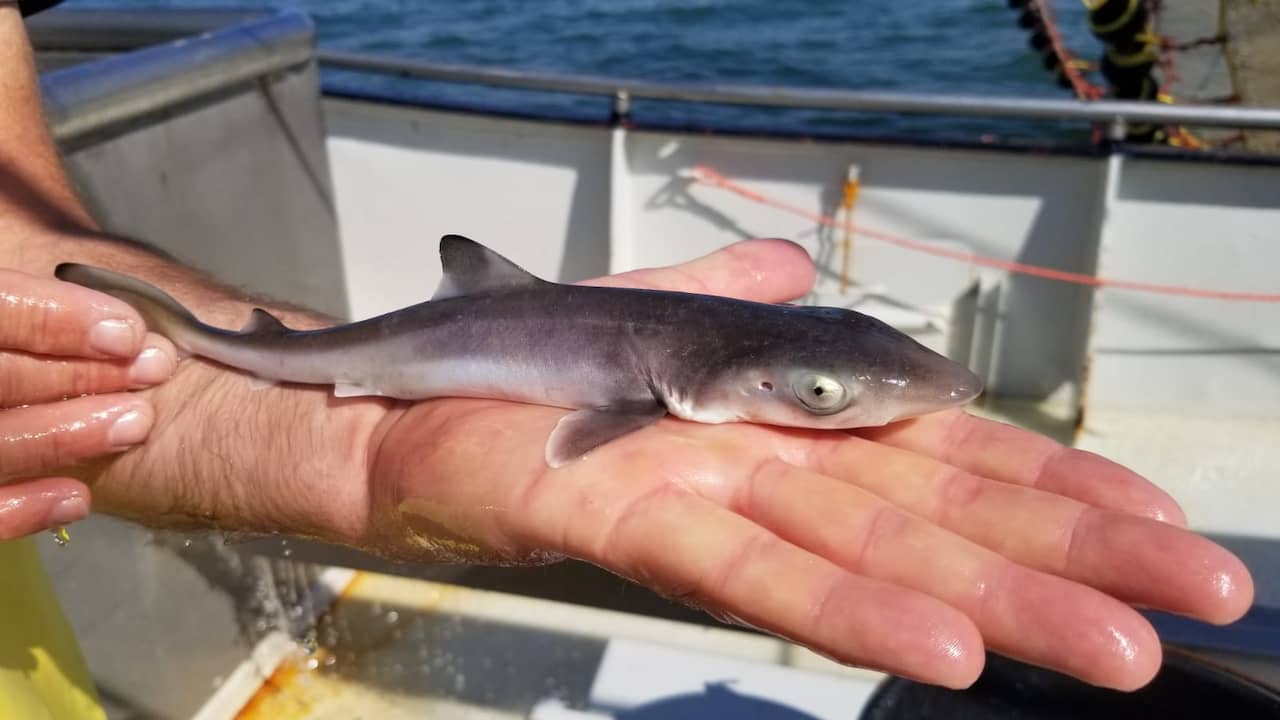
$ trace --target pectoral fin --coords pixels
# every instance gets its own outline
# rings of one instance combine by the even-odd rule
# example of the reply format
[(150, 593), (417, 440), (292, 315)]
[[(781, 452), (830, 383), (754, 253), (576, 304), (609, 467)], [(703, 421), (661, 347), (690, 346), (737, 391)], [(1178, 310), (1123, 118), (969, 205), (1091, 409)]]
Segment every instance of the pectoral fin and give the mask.
[(253, 391), (259, 391), (275, 387), (278, 383), (271, 379), (255, 376), (251, 376), (249, 380), (250, 389)]
[(584, 455), (592, 449), (654, 423), (666, 414), (665, 407), (655, 402), (643, 402), (593, 409), (580, 410), (567, 415), (560, 420), (548, 439), (545, 454), (548, 465), (555, 468)]
[(334, 397), (342, 398), (366, 396), (380, 396), (384, 394), (381, 391), (360, 385), (347, 383), (335, 383), (333, 390)]

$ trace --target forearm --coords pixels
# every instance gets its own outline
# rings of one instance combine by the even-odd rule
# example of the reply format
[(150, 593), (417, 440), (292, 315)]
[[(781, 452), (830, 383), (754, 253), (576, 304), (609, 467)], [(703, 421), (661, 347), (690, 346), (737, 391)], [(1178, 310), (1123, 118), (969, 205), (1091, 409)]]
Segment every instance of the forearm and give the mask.
[[(371, 435), (388, 411), (388, 404), (373, 399), (335, 400), (329, 387), (280, 386), (256, 390), (249, 376), (193, 356), (181, 361), (171, 380), (145, 393), (156, 410), (156, 424), (146, 444), (107, 462), (76, 472), (93, 485), (97, 508), (150, 525), (221, 527), (225, 529), (298, 534), (343, 542), (358, 542), (365, 526), (368, 503), (366, 453)], [(104, 266), (142, 278), (163, 288), (207, 322), (227, 328), (241, 327), (253, 307), (266, 307), (293, 327), (320, 327), (331, 323), (323, 316), (250, 297), (137, 245), (101, 236), (72, 235), (53, 238), (25, 253), (25, 270), (47, 275), (58, 262), (73, 261)]]
[[(32, 50), (17, 8), (12, 4), (0, 3), (0, 238), (29, 233), (33, 226), (66, 231), (92, 229), (93, 223), (67, 182), (43, 116)], [(11, 253), (18, 248), (11, 243), (4, 249)]]
[(156, 408), (157, 420), (146, 445), (77, 473), (93, 485), (97, 509), (151, 526), (217, 528), (234, 531), (293, 534), (358, 545), (365, 532), (369, 504), (365, 455), (370, 437), (387, 410), (378, 402), (333, 400), (327, 388), (276, 388), (252, 390), (248, 378), (198, 360), (187, 360), (170, 381), (147, 394)]
[[(358, 541), (368, 503), (364, 455), (371, 432), (386, 413), (386, 404), (375, 401), (335, 401), (327, 388), (281, 387), (255, 391), (245, 375), (198, 359), (186, 359), (169, 382), (147, 393), (155, 408), (156, 421), (149, 440), (140, 448), (73, 471), (94, 486), (96, 508), (153, 525), (192, 525), (312, 535), (340, 541)], [(48, 278), (58, 263), (72, 261), (102, 266), (143, 278), (165, 289), (207, 322), (224, 327), (239, 327), (255, 305), (267, 307), (293, 327), (320, 327), (333, 321), (318, 314), (251, 297), (142, 245), (102, 233), (77, 198), (44, 123), (34, 65), (21, 18), (12, 6), (0, 4), (0, 135), (0, 265)]]
[[(58, 262), (73, 261), (106, 266), (143, 277), (173, 290), (180, 300), (194, 307), (212, 324), (230, 325), (247, 317), (253, 305), (261, 302), (168, 259), (142, 245), (104, 235), (79, 200), (64, 169), (43, 114), (32, 50), (16, 6), (0, 1), (0, 113), (0, 265), (48, 276)], [(294, 324), (315, 327), (332, 321), (319, 315), (270, 303)]]
[[(338, 401), (327, 387), (281, 386), (256, 390), (247, 375), (197, 358), (187, 358), (167, 383), (145, 393), (156, 410), (155, 426), (146, 444), (130, 452), (73, 472), (94, 486), (96, 508), (150, 525), (216, 527), (234, 530), (297, 534), (344, 542), (360, 542), (368, 508), (365, 455), (371, 435), (387, 413), (389, 404), (370, 399)], [(227, 328), (241, 327), (254, 307), (265, 307), (296, 328), (322, 327), (333, 322), (322, 315), (268, 301), (224, 285), (139, 244), (98, 233), (47, 233), (23, 249), (18, 269), (47, 277), (59, 262), (73, 261), (106, 267), (139, 277), (163, 288), (208, 323)]]

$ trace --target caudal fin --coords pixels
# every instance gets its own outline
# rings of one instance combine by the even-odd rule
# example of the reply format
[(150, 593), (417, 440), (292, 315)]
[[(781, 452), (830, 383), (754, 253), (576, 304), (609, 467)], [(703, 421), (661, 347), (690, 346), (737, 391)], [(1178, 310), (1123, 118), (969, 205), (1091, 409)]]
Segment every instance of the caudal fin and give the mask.
[(207, 328), (191, 313), (172, 297), (158, 288), (135, 278), (105, 269), (74, 263), (61, 263), (55, 270), (55, 276), (59, 279), (87, 287), (116, 297), (131, 305), (142, 315), (149, 329), (167, 337), (181, 349), (187, 350), (187, 342), (193, 334)]

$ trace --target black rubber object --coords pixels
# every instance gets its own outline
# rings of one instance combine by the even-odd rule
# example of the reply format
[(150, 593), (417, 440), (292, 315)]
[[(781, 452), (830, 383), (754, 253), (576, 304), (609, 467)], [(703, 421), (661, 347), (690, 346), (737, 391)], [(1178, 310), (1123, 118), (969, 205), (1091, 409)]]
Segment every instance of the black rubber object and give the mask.
[(1136, 692), (1126, 693), (1096, 688), (1069, 677), (990, 654), (982, 677), (966, 691), (954, 691), (893, 677), (878, 687), (861, 714), (860, 720), (1062, 720), (1084, 718), (1094, 720), (1156, 718), (1163, 720), (1202, 720), (1206, 718), (1229, 718), (1233, 720), (1280, 718), (1280, 691), (1178, 651), (1166, 650), (1164, 666), (1152, 683)]

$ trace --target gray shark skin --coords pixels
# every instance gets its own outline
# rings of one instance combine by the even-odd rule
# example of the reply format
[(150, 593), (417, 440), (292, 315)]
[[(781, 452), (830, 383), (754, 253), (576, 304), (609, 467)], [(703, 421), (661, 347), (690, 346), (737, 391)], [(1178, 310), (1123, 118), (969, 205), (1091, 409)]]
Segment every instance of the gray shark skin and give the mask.
[(430, 301), (354, 323), (313, 331), (291, 330), (260, 308), (240, 332), (207, 326), (161, 290), (133, 278), (102, 269), (67, 263), (56, 268), (56, 277), (116, 296), (139, 310), (151, 330), (168, 337), (182, 351), (234, 367), (268, 381), (332, 385), (337, 396), (377, 395), (410, 401), (447, 396), (500, 399), (571, 409), (548, 438), (545, 461), (554, 468), (670, 414), (702, 423), (747, 422), (804, 428), (850, 428), (880, 425), (966, 403), (982, 392), (982, 382), (973, 373), (874, 318), (846, 309), (766, 304), (698, 294), (557, 284), (533, 276), (500, 255), (462, 236), (446, 235), (439, 244), (445, 278)]

